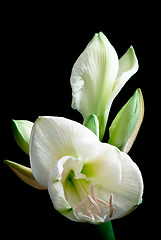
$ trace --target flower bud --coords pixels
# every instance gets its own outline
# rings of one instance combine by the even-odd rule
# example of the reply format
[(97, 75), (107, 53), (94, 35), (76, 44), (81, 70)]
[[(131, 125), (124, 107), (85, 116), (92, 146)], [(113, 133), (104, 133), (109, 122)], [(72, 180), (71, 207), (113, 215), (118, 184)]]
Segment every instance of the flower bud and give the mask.
[(13, 134), (16, 142), (21, 149), (27, 154), (29, 155), (29, 144), (30, 136), (33, 124), (32, 122), (25, 120), (13, 120), (12, 125)]
[(23, 181), (29, 185), (33, 187), (38, 189), (45, 190), (45, 188), (38, 183), (35, 179), (32, 172), (31, 168), (27, 167), (24, 166), (15, 162), (7, 160), (4, 160), (4, 163), (9, 166), (12, 171)]
[(99, 138), (99, 122), (97, 116), (93, 114), (92, 114), (88, 116), (84, 121), (83, 125), (87, 127), (89, 129)]
[(129, 151), (133, 144), (137, 135), (143, 119), (144, 111), (144, 103), (142, 94), (140, 89), (137, 89), (134, 94), (129, 100), (123, 107), (116, 116), (109, 129), (110, 137), (108, 143), (117, 147), (122, 151), (126, 152), (127, 153)]

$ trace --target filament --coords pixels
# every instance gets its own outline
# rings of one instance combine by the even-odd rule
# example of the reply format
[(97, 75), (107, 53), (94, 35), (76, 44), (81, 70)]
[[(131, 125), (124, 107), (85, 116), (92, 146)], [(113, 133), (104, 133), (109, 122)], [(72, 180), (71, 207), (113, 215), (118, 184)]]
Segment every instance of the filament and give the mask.
[(95, 208), (99, 215), (101, 214), (100, 208), (99, 207), (96, 201), (89, 195), (87, 197), (90, 202)]

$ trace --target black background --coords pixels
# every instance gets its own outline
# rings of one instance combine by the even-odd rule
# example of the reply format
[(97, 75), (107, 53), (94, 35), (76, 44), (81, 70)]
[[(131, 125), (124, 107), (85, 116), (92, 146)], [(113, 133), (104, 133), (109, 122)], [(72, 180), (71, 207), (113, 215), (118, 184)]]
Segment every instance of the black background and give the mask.
[[(84, 6), (64, 6), (30, 5), (23, 6), (17, 5), (4, 6), (2, 18), (1, 70), (1, 92), (0, 96), (1, 108), (1, 146), (0, 163), (1, 197), (1, 229), (5, 237), (15, 237), (20, 240), (26, 237), (41, 237), (47, 239), (51, 238), (70, 239), (99, 239), (95, 226), (87, 224), (73, 223), (55, 211), (47, 192), (34, 189), (19, 180), (2, 161), (8, 159), (29, 166), (28, 156), (19, 149), (12, 136), (11, 119), (26, 119), (34, 122), (39, 115), (62, 116), (82, 123), (82, 118), (79, 112), (71, 108), (71, 99), (70, 75), (73, 64), (96, 32), (102, 31), (108, 38), (116, 50), (120, 58), (132, 44), (134, 48), (139, 62), (139, 70), (127, 83), (116, 98), (111, 109), (108, 126), (120, 109), (132, 95), (137, 88), (141, 88), (145, 103), (145, 117), (137, 138), (129, 154), (139, 167), (142, 173), (145, 185), (143, 199), (143, 203), (133, 212), (124, 218), (112, 221), (116, 239), (143, 239), (148, 233), (149, 239), (154, 239), (153, 235), (156, 230), (153, 224), (158, 210), (159, 199), (157, 172), (157, 164), (159, 168), (159, 157), (157, 151), (158, 135), (160, 131), (159, 125), (160, 101), (159, 91), (160, 87), (159, 63), (158, 26), (156, 10), (150, 6), (144, 6), (141, 10), (139, 6), (128, 5), (122, 9), (116, 6), (106, 8), (102, 5), (99, 9), (88, 9)], [(108, 131), (105, 132), (104, 142), (108, 141)]]

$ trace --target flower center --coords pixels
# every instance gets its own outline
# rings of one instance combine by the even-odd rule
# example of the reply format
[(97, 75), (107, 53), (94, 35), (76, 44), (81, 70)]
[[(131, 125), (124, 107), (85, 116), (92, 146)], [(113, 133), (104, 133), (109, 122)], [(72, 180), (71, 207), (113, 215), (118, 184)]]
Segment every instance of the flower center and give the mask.
[(99, 195), (99, 185), (98, 185), (96, 190), (93, 182), (92, 184), (92, 179), (89, 180), (85, 174), (81, 173), (76, 173), (72, 168), (68, 173), (67, 175), (63, 174), (62, 182), (66, 199), (74, 210), (75, 214), (81, 221), (96, 222), (103, 222), (109, 220), (113, 215), (116, 210), (116, 209), (113, 205), (113, 195), (111, 194), (109, 198), (109, 201), (106, 201), (96, 195)]
[[(109, 203), (97, 197), (96, 198), (95, 187), (93, 183), (91, 186), (91, 195), (93, 196), (87, 195), (87, 197), (82, 200), (78, 205), (75, 210), (75, 213), (80, 219), (82, 214), (80, 214), (82, 209), (83, 208), (84, 208), (86, 213), (93, 221), (102, 222), (103, 222), (105, 218), (109, 215), (109, 217), (110, 219), (113, 215), (114, 211), (116, 211), (116, 209), (113, 205), (113, 195), (111, 194), (110, 196)], [(99, 206), (100, 204), (104, 205), (104, 208), (106, 208), (106, 212), (107, 214), (103, 215), (105, 214), (101, 211), (102, 209), (103, 208)]]

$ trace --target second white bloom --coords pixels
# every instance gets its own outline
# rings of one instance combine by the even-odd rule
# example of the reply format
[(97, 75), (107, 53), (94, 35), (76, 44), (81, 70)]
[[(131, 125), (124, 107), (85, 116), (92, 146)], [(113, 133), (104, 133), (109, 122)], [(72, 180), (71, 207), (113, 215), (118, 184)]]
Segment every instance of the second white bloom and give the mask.
[(132, 45), (119, 61), (116, 51), (103, 33), (101, 32), (96, 34), (79, 57), (75, 63), (72, 70), (71, 77), (72, 94), (73, 96), (72, 103), (72, 107), (80, 112), (83, 115), (84, 121), (89, 115), (94, 114), (98, 117), (100, 130), (100, 139), (102, 140), (106, 126), (107, 121), (111, 105), (114, 99), (124, 85), (129, 79), (138, 69), (138, 62)]
[(98, 138), (90, 130), (78, 123), (64, 118), (54, 117), (39, 117), (35, 123), (32, 130), (30, 144), (30, 160), (33, 173), (35, 178), (40, 184), (48, 189), (52, 201), (55, 208), (65, 216), (72, 220), (85, 222), (98, 223), (107, 221), (124, 216), (133, 210), (141, 202), (143, 191), (143, 183), (141, 174), (137, 166), (127, 154), (119, 151), (116, 147), (100, 142)]

